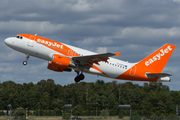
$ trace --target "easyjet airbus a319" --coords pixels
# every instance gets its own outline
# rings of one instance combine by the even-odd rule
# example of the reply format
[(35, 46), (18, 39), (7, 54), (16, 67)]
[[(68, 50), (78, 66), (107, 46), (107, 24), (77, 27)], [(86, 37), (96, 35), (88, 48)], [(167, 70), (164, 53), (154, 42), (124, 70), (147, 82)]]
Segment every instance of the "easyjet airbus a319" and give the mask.
[(24, 34), (20, 34), (15, 37), (10, 37), (5, 40), (5, 44), (11, 48), (22, 53), (26, 54), (26, 61), (23, 62), (23, 65), (27, 65), (27, 62), (30, 56), (33, 56), (42, 59), (47, 60), (48, 62), (47, 68), (54, 71), (59, 72), (67, 71), (70, 72), (73, 70), (78, 74), (74, 79), (77, 83), (85, 78), (83, 73), (88, 73), (102, 76), (117, 79), (137, 81), (147, 81), (156, 82), (154, 81), (170, 82), (170, 74), (166, 73), (161, 73), (165, 65), (170, 57), (172, 53), (176, 46), (171, 44), (166, 44), (139, 62), (133, 63), (127, 62), (117, 59), (111, 57), (115, 55), (118, 57), (120, 53), (106, 53), (100, 54), (79, 48), (59, 42), (44, 38), (36, 35)]

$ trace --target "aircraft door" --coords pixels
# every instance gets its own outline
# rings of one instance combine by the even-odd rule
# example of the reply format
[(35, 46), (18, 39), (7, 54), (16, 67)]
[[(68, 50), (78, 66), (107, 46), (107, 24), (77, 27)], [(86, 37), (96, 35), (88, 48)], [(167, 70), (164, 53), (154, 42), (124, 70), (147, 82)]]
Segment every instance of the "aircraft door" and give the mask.
[(27, 45), (30, 47), (33, 47), (34, 45), (34, 41), (36, 37), (34, 36), (30, 36), (30, 39), (32, 40), (29, 40)]
[(68, 49), (68, 54), (69, 56), (73, 56), (73, 51), (69, 50)]
[(136, 72), (136, 66), (133, 66), (130, 70), (130, 71), (129, 75), (132, 76), (134, 76)]

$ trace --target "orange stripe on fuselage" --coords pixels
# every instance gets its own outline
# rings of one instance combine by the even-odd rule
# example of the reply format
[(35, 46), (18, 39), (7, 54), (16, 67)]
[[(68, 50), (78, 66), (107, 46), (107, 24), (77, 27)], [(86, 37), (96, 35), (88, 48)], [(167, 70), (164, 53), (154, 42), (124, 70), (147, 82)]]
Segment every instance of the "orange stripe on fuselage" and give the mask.
[(97, 67), (96, 67), (94, 64), (92, 68), (100, 72), (108, 77), (108, 75), (106, 74)]
[(29, 39), (34, 41), (44, 46), (60, 53), (66, 56), (81, 56), (73, 50), (68, 47), (65, 45), (59, 42), (58, 42), (48, 39), (38, 36), (27, 34), (20, 34), (17, 36), (22, 36)]
[(94, 69), (107, 76), (108, 78), (108, 75), (104, 73), (104, 72), (94, 65), (90, 66), (92, 65), (86, 64), (86, 66), (87, 66)]
[[(139, 81), (150, 81), (154, 82), (157, 81), (158, 78), (149, 78), (144, 74), (146, 73), (144, 69), (142, 68), (137, 67), (140, 65), (137, 64), (135, 65), (125, 72), (116, 78), (114, 79), (122, 79), (126, 80)], [(136, 68), (135, 71), (133, 71), (133, 68)], [(132, 72), (135, 72), (133, 76), (133, 73)], [(132, 73), (132, 76), (131, 74)]]

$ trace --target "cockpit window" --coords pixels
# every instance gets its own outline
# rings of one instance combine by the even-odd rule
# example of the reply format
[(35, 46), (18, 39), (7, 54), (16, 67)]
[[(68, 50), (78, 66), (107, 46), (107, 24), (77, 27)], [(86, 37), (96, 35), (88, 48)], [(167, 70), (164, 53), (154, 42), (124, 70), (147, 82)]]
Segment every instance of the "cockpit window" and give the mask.
[(21, 36), (16, 36), (16, 38), (23, 39), (23, 37)]

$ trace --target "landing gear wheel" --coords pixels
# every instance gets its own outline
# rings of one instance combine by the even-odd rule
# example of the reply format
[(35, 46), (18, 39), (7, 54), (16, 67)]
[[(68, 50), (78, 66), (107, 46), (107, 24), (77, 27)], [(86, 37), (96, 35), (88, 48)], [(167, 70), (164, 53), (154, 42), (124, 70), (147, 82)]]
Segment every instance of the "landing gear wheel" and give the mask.
[(27, 61), (23, 61), (23, 65), (27, 65)]
[(81, 74), (76, 76), (74, 80), (76, 83), (77, 83), (85, 78), (85, 77), (82, 72)]
[(74, 80), (77, 84), (80, 80), (78, 75), (77, 78), (76, 76)]
[(79, 76), (79, 79), (82, 80), (86, 77), (81, 73)]

